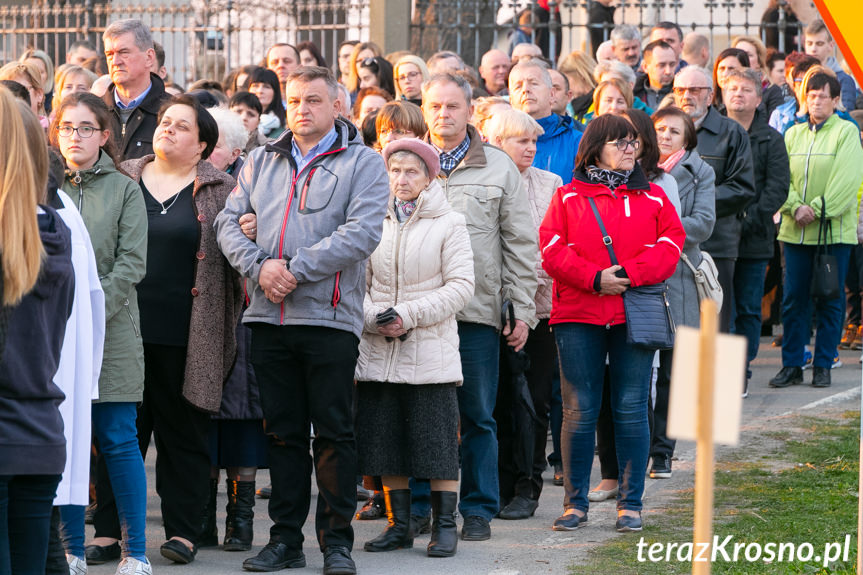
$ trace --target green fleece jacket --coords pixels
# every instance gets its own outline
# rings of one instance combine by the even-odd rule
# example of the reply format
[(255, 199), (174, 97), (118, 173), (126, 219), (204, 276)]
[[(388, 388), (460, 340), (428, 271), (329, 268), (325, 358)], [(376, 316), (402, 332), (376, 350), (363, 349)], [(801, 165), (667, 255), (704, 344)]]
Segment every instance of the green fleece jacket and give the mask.
[(140, 402), (143, 398), (144, 376), (144, 363), (137, 298), (135, 286), (143, 279), (146, 270), (147, 216), (144, 198), (138, 184), (118, 171), (109, 156), (102, 151), (98, 160), (92, 168), (80, 171), (68, 170), (62, 188), (71, 198), (80, 212), (89, 233), (105, 298), (106, 310), (106, 327), (104, 351), (99, 384), (99, 402)]
[[(799, 124), (789, 129), (784, 136), (790, 164), (791, 180), (788, 198), (780, 210), (783, 216), (778, 239), (784, 242), (793, 244), (814, 245), (818, 244), (819, 220), (823, 205), (826, 217), (832, 224), (827, 244), (857, 244), (858, 189), (863, 181), (863, 151), (856, 126), (834, 114), (819, 126), (812, 126), (808, 123)], [(795, 211), (803, 205), (809, 205), (815, 212), (816, 220), (803, 228), (794, 219)]]

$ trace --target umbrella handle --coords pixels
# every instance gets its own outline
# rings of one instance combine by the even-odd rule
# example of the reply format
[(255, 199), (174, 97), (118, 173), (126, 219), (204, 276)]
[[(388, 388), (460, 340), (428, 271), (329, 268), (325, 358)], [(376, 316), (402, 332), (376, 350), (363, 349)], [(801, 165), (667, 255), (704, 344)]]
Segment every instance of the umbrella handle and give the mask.
[(501, 322), (504, 326), (508, 324), (511, 332), (515, 329), (516, 324), (516, 320), (514, 312), (514, 306), (511, 300), (505, 300), (502, 305), (501, 312)]

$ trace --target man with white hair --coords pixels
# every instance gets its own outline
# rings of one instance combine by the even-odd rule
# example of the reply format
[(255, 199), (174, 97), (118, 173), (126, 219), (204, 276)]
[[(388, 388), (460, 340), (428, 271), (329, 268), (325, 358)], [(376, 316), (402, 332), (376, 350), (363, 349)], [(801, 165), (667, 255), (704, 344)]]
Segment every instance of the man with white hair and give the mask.
[[(675, 104), (689, 115), (696, 125), (698, 142), (697, 149), (702, 158), (713, 168), (715, 175), (716, 222), (711, 236), (701, 247), (713, 257), (718, 270), (718, 278), (725, 294), (732, 294), (736, 260), (738, 256), (742, 230), (741, 218), (746, 207), (757, 196), (753, 184), (754, 174), (749, 135), (739, 123), (721, 115), (711, 104), (713, 99), (712, 76), (707, 69), (689, 65), (676, 75), (673, 88)], [(720, 311), (720, 328), (724, 333), (729, 331), (733, 306), (730, 301)]]
[(612, 31), (610, 38), (613, 43), (614, 52), (617, 60), (621, 61), (637, 71), (641, 57), (641, 36), (637, 28), (633, 26), (625, 24), (617, 25)]
[(567, 183), (572, 180), (576, 154), (582, 133), (576, 128), (572, 118), (552, 113), (552, 98), (553, 85), (548, 69), (543, 61), (535, 59), (518, 62), (510, 73), (509, 82), (510, 102), (513, 108), (526, 113), (539, 123), (545, 132), (537, 138), (535, 157), (532, 166), (554, 173)]
[(486, 91), (493, 96), (504, 96), (508, 94), (507, 89), (507, 78), (512, 64), (509, 56), (501, 50), (497, 49), (492, 49), (483, 54), (479, 68), (479, 74), (483, 81)]
[(524, 59), (538, 58), (542, 58), (543, 56), (541, 48), (535, 44), (527, 42), (523, 42), (515, 46), (512, 52), (511, 59), (514, 64)]

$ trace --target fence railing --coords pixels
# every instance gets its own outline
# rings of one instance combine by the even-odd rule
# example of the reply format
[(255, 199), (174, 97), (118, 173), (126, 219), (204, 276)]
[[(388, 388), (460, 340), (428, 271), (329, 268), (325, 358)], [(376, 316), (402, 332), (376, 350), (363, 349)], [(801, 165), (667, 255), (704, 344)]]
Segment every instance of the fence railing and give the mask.
[[(592, 30), (601, 30), (606, 40), (614, 24), (596, 24), (588, 22), (588, 12), (595, 0), (547, 0), (548, 10), (539, 9), (539, 3), (532, 0), (415, 0), (414, 11), (411, 27), (412, 50), (425, 57), (438, 50), (452, 50), (462, 55), (467, 63), (478, 66), (482, 53), (492, 46), (503, 47), (519, 27), (519, 14), (524, 13), (523, 25), (531, 39), (542, 46), (547, 55), (580, 49)], [(637, 26), (644, 37), (655, 23), (662, 21), (677, 22), (685, 32), (696, 31), (705, 34), (714, 46), (725, 47), (736, 34), (763, 36), (767, 29), (777, 30), (783, 45), (789, 13), (787, 0), (779, 0), (779, 22), (762, 24), (761, 17), (766, 5), (766, 0), (633, 0), (614, 0), (613, 5), (616, 9), (615, 20)]]
[(368, 36), (368, 0), (292, 0), (288, 2), (269, 2), (262, 0), (196, 0), (174, 4), (161, 0), (152, 0), (134, 4), (117, 1), (109, 3), (49, 0), (42, 5), (0, 6), (0, 60), (13, 59), (31, 46), (44, 50), (59, 64), (65, 61), (66, 48), (77, 40), (88, 40), (102, 52), (101, 34), (112, 21), (125, 18), (139, 18), (150, 26), (154, 39), (165, 47), (167, 72), (179, 83), (188, 83), (201, 78), (221, 78), (227, 69), (261, 61), (268, 46), (276, 42), (298, 43), (307, 40), (317, 43), (328, 62), (334, 63), (339, 43), (347, 39), (367, 40)]
[[(284, 2), (265, 0), (139, 0), (136, 4), (122, 0), (106, 3), (102, 0), (39, 0), (41, 4), (0, 7), (0, 61), (14, 59), (30, 46), (43, 49), (58, 63), (64, 62), (66, 49), (74, 40), (87, 39), (101, 51), (101, 34), (110, 22), (123, 18), (139, 18), (150, 26), (155, 40), (165, 46), (167, 71), (181, 84), (204, 78), (220, 78), (227, 69), (261, 61), (268, 46), (276, 42), (296, 43), (307, 40), (315, 42), (331, 65), (335, 62), (338, 44), (346, 39), (367, 40), (369, 36), (369, 3), (373, 0), (292, 0)], [(587, 14), (594, 0), (547, 0), (548, 10), (539, 10), (537, 0), (413, 0), (412, 22), (386, 22), (388, 26), (410, 26), (411, 50), (425, 58), (442, 49), (457, 51), (470, 65), (478, 66), (481, 55), (491, 47), (505, 45), (507, 37), (519, 27), (517, 15), (528, 8), (524, 26), (532, 40), (545, 47), (547, 55), (580, 48), (592, 29), (600, 28), (606, 38), (614, 24), (589, 24)], [(648, 0), (615, 0), (616, 20), (636, 25), (645, 36), (653, 24), (664, 19), (678, 23), (685, 30), (703, 32), (715, 44), (724, 47), (734, 34), (764, 34), (760, 18), (766, 0)], [(765, 26), (779, 31), (780, 38), (786, 34), (786, 0), (779, 0), (779, 21)]]

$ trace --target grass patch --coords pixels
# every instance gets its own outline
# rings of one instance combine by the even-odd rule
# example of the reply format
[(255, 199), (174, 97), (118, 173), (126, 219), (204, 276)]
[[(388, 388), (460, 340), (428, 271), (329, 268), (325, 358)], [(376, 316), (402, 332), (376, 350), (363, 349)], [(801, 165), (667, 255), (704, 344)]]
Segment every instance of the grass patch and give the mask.
[[(838, 419), (799, 418), (793, 422), (797, 429), (787, 429), (770, 433), (772, 439), (781, 439), (784, 443), (771, 454), (768, 463), (762, 453), (746, 453), (746, 447), (730, 453), (717, 463), (715, 481), (715, 511), (714, 532), (722, 542), (729, 535), (734, 536), (725, 548), (733, 560), (734, 543), (794, 543), (795, 547), (808, 542), (814, 548), (810, 561), (747, 562), (742, 548), (737, 562), (725, 561), (721, 553), (711, 567), (714, 573), (750, 575), (761, 574), (853, 574), (856, 562), (857, 495), (860, 412), (848, 412)], [(586, 564), (571, 566), (570, 573), (661, 575), (691, 572), (691, 562), (639, 562), (637, 545), (642, 535), (647, 546), (642, 553), (645, 558), (651, 543), (684, 543), (692, 540), (693, 494), (692, 489), (681, 492), (663, 513), (646, 514), (646, 527), (642, 533), (618, 537), (593, 551)], [(851, 536), (847, 561), (837, 560), (824, 567), (821, 557), (829, 543), (844, 545), (846, 534)], [(774, 472), (776, 460), (784, 461), (789, 468)], [(797, 548), (797, 558), (807, 556), (807, 547)]]

